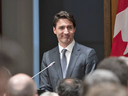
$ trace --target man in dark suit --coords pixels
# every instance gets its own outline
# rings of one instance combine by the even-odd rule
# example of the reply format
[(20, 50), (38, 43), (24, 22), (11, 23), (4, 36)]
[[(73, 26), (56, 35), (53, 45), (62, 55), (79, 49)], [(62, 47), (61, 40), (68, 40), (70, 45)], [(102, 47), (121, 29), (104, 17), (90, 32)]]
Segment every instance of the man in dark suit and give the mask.
[(68, 13), (65, 11), (61, 11), (54, 16), (53, 25), (53, 30), (56, 35), (58, 39), (58, 46), (44, 53), (42, 61), (42, 69), (46, 68), (50, 63), (55, 62), (55, 64), (40, 74), (40, 89), (42, 90), (51, 91), (55, 91), (56, 89), (56, 85), (59, 83), (57, 82), (61, 80), (64, 78), (70, 77), (74, 77), (82, 80), (84, 76), (95, 69), (96, 65), (98, 60), (97, 59), (96, 53), (94, 49), (87, 47), (78, 43), (74, 40), (74, 34), (76, 29), (76, 25), (75, 20), (72, 14)]

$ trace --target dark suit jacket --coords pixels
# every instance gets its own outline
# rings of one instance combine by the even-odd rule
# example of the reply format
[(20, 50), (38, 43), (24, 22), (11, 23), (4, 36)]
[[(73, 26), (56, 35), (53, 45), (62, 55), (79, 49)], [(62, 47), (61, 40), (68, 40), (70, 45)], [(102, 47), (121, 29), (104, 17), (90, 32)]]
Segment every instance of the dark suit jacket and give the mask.
[[(74, 47), (75, 48), (73, 48), (69, 64), (67, 71), (66, 77), (74, 77), (82, 80), (84, 76), (90, 72), (95, 69), (98, 59), (97, 58), (95, 50), (91, 48), (87, 47), (77, 43), (76, 41)], [(55, 93), (56, 87), (59, 81), (63, 79), (62, 76), (62, 71), (60, 61), (60, 57), (59, 48), (58, 46), (44, 53), (42, 61), (42, 68), (40, 69), (43, 69), (48, 66), (48, 65), (54, 61), (55, 61), (55, 64), (40, 74), (40, 88), (43, 90), (54, 91)]]

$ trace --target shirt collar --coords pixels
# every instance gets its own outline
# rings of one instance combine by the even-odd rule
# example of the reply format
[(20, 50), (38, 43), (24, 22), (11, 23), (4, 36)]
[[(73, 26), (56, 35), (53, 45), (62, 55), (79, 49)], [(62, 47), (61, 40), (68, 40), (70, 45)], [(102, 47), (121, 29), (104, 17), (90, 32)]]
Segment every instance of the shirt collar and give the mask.
[(59, 45), (59, 44), (58, 42), (59, 49), (60, 54), (61, 53), (63, 49), (67, 49), (67, 51), (72, 52), (72, 50), (75, 44), (75, 40), (74, 40), (65, 48), (63, 48), (63, 47)]

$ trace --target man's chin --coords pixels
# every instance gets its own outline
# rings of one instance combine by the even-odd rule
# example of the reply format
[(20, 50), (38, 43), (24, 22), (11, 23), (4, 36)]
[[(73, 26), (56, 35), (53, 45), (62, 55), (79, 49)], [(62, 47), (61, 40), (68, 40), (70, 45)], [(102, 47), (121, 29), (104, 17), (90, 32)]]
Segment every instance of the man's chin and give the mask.
[(71, 39), (64, 39), (59, 42), (63, 43), (61, 44), (68, 45), (72, 42)]
[(60, 45), (65, 48), (66, 47), (72, 42), (66, 41), (61, 41)]
[(72, 41), (68, 40), (62, 43), (66, 44), (64, 45), (69, 45), (71, 42)]
[(68, 43), (72, 42), (71, 41), (71, 39), (64, 39), (63, 42)]

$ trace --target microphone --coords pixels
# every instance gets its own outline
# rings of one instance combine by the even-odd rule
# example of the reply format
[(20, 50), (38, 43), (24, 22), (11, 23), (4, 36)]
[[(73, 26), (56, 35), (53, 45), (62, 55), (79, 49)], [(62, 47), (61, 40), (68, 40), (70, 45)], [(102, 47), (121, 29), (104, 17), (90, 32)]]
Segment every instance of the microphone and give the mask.
[(52, 62), (52, 63), (47, 66), (47, 67), (43, 69), (32, 77), (30, 78), (32, 79), (36, 76), (50, 67), (54, 64), (55, 64), (55, 61)]

